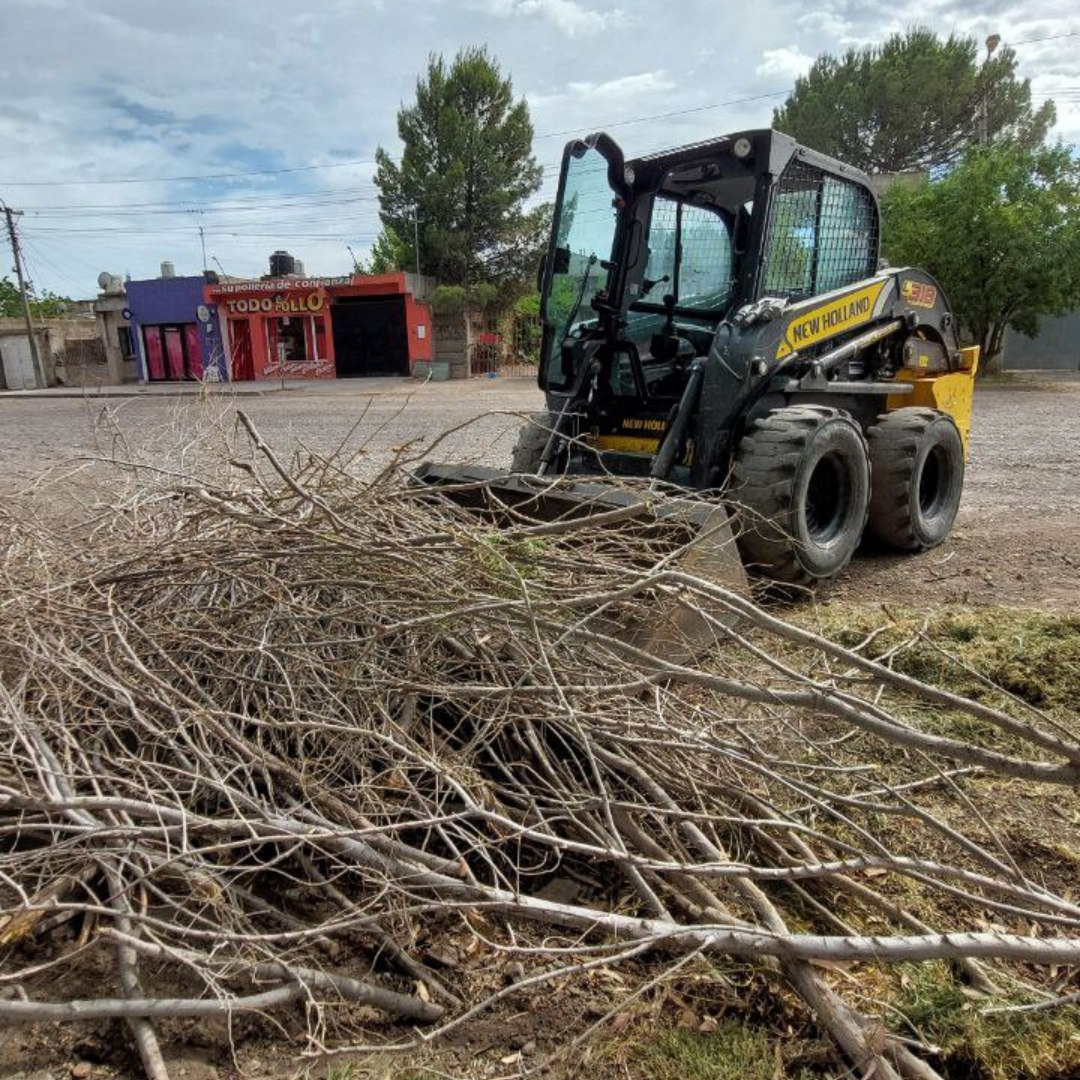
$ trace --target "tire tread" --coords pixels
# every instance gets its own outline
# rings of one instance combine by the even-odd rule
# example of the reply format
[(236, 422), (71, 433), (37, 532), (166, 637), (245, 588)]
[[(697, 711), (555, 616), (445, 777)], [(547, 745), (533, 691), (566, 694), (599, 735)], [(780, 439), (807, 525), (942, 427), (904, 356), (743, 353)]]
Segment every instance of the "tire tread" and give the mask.
[(943, 420), (953, 423), (947, 413), (929, 407), (906, 407), (890, 413), (883, 414), (866, 430), (872, 465), (872, 481), (868, 523), (868, 532), (883, 544), (905, 551), (917, 551), (933, 545), (925, 543), (918, 533), (911, 511), (914, 461), (921, 445), (931, 427)]
[(800, 462), (813, 435), (827, 422), (842, 418), (850, 421), (850, 416), (842, 410), (822, 405), (802, 404), (778, 409), (755, 421), (751, 429), (741, 440), (734, 463), (732, 493), (733, 500), (749, 512), (749, 518), (740, 530), (738, 542), (744, 563), (780, 583), (799, 586), (808, 584), (816, 578), (801, 562), (796, 545), (783, 524), (791, 512), (794, 483)]

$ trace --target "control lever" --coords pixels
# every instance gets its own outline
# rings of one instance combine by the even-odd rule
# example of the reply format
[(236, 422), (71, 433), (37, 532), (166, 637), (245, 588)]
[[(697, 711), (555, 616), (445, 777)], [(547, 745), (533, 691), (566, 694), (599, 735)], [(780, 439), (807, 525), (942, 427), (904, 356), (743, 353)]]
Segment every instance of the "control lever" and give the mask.
[(666, 274), (657, 279), (643, 279), (642, 286), (643, 284), (642, 298), (647, 297), (652, 290), (659, 284), (670, 282), (670, 275)]

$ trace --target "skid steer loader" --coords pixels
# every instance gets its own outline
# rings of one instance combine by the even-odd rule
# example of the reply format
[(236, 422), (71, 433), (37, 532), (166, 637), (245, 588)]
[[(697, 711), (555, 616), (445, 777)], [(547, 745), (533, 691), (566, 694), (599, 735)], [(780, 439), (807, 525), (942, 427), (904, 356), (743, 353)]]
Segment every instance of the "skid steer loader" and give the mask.
[[(960, 502), (978, 350), (961, 347), (954, 319), (939, 285), (921, 269), (880, 267), (878, 205), (866, 175), (772, 130), (752, 130), (627, 161), (613, 139), (602, 133), (569, 143), (564, 154), (549, 248), (540, 272), (543, 336), (539, 380), (548, 408), (522, 429), (509, 472), (428, 464), (422, 478), (441, 484), (486, 480), (516, 499), (552, 499), (543, 479), (562, 474), (651, 478), (657, 487), (690, 489), (670, 511), (708, 527), (714, 555), (724, 549), (729, 507), (739, 553), (749, 572), (786, 585), (802, 585), (833, 575), (847, 564), (865, 532), (892, 548), (913, 552), (937, 545), (949, 534)], [(552, 513), (564, 512), (567, 498), (605, 505), (604, 486), (594, 481), (559, 491)]]

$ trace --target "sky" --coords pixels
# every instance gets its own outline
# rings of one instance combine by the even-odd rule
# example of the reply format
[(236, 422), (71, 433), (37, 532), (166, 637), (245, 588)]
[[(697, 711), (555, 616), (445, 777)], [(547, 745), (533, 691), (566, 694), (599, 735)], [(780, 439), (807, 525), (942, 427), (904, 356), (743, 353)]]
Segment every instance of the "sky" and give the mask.
[(269, 253), (283, 247), (299, 257), (310, 275), (335, 275), (351, 270), (350, 248), (363, 258), (379, 230), (373, 159), (377, 146), (399, 155), (395, 116), (400, 105), (410, 103), (429, 54), (485, 44), (529, 103), (537, 135), (533, 149), (546, 174), (541, 196), (553, 197), (562, 145), (573, 135), (606, 128), (631, 156), (770, 122), (772, 109), (816, 55), (876, 41), (917, 21), (942, 33), (998, 34), (1018, 52), (1020, 74), (1031, 78), (1036, 101), (1055, 96), (1060, 120), (1053, 137), (1080, 144), (1080, 9), (1074, 0), (924, 0), (914, 7), (872, 0), (819, 0), (813, 7), (788, 0), (754, 0), (751, 7), (706, 0), (312, 0), (305, 4), (263, 0), (0, 0), (4, 61), (0, 77), (0, 199), (25, 212), (18, 222), (34, 287), (81, 299), (93, 296), (100, 271), (140, 278), (156, 276), (162, 259), (173, 262), (179, 275), (201, 272), (200, 224), (209, 268), (244, 277), (266, 273)]

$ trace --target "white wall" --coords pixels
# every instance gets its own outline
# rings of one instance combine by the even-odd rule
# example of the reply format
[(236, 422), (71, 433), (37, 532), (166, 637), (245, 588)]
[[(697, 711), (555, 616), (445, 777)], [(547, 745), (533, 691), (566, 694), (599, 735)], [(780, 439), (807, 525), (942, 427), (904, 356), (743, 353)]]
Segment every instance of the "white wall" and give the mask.
[(36, 381), (32, 356), (28, 336), (3, 335), (0, 339), (0, 357), (3, 365), (4, 381), (8, 390), (36, 389)]

